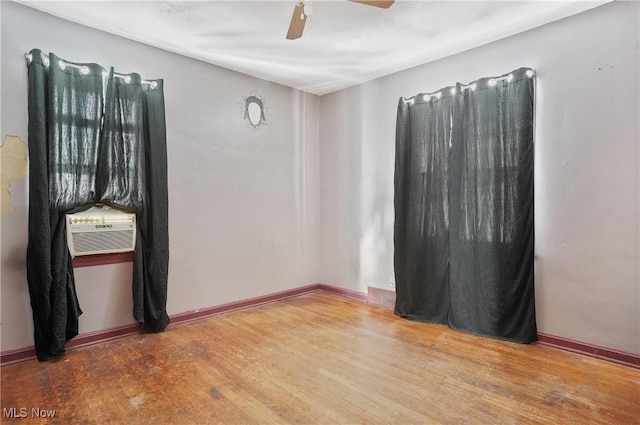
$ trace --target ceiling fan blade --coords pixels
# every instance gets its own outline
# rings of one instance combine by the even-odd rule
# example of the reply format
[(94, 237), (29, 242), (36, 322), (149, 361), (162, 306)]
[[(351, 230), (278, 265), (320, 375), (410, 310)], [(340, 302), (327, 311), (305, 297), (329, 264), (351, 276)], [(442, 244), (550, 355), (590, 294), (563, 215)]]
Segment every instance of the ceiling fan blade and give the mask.
[(358, 3), (377, 7), (386, 9), (393, 5), (394, 1), (395, 0), (348, 0), (350, 1)]
[(307, 17), (304, 13), (304, 6), (302, 2), (299, 2), (295, 7), (286, 38), (291, 40), (300, 38), (303, 32)]

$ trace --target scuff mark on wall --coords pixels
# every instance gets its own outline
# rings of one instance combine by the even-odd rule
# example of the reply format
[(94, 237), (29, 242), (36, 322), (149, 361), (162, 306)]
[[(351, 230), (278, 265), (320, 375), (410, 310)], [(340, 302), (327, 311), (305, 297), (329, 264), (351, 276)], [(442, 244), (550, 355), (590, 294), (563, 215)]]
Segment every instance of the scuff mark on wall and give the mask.
[(0, 168), (1, 172), (0, 185), (1, 214), (4, 215), (14, 210), (10, 202), (10, 192), (9, 188), (11, 180), (17, 180), (21, 179), (26, 175), (27, 167), (27, 147), (22, 139), (18, 136), (14, 136), (6, 135), (0, 149)]

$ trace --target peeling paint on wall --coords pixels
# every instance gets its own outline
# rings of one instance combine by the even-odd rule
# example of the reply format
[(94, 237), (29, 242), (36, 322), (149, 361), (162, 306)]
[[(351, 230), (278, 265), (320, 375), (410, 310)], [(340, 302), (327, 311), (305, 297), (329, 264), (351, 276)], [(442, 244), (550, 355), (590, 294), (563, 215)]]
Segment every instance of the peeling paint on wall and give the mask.
[(10, 202), (10, 192), (9, 188), (11, 180), (20, 180), (26, 175), (27, 167), (27, 147), (21, 137), (7, 135), (0, 147), (0, 168), (1, 172), (0, 187), (1, 215), (4, 215), (14, 210)]

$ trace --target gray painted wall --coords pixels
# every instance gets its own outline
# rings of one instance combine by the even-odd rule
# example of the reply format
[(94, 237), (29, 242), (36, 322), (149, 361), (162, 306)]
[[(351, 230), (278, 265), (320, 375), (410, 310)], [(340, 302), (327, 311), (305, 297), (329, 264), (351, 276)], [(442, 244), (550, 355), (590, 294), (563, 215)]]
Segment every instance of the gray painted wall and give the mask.
[[(169, 171), (170, 263), (168, 313), (174, 314), (236, 301), (316, 283), (318, 258), (318, 97), (289, 88), (200, 62), (68, 22), (14, 3), (1, 2), (1, 69), (2, 111), (0, 137), (7, 135), (27, 136), (27, 75), (24, 53), (35, 47), (75, 62), (96, 62), (123, 72), (137, 72), (147, 78), (164, 78), (165, 88)], [(11, 192), (14, 211), (2, 217), (1, 322), (2, 320), (2, 351), (33, 345), (32, 322), (25, 272), (25, 258), (27, 235), (27, 178), (12, 182)], [(133, 323), (131, 293), (131, 264), (76, 268), (78, 295), (84, 313), (80, 320), (80, 333), (107, 329)], [(255, 131), (243, 120), (240, 103), (253, 91), (264, 97), (267, 105), (267, 125)]]
[(539, 331), (631, 353), (640, 353), (639, 202), (640, 183), (639, 168), (639, 74), (639, 3), (617, 2), (472, 50), (329, 95), (320, 98), (320, 228), (320, 282), (365, 292), (368, 285), (388, 289), (393, 272), (393, 185), (395, 122), (398, 97), (434, 91), (457, 82), (470, 82), (480, 77), (500, 75), (526, 65), (537, 70), (535, 197), (536, 231), (536, 300)]

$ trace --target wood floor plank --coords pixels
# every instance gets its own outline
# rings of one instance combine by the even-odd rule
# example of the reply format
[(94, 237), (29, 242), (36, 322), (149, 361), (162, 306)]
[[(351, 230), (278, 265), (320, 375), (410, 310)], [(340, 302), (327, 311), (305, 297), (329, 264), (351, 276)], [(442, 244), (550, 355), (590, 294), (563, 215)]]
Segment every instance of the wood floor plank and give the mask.
[[(535, 344), (525, 345), (483, 338), (450, 330), (446, 326), (412, 322), (396, 317), (392, 312), (330, 294), (319, 292), (170, 328), (162, 334), (142, 334), (72, 351), (61, 359), (44, 363), (33, 361), (2, 367), (2, 423), (39, 424), (329, 424), (610, 424), (638, 424), (640, 416), (640, 370)], [(56, 410), (54, 418), (33, 417), (31, 409)], [(8, 417), (24, 408), (29, 410), (26, 418)]]

